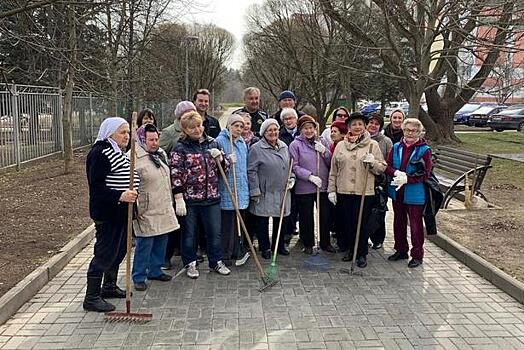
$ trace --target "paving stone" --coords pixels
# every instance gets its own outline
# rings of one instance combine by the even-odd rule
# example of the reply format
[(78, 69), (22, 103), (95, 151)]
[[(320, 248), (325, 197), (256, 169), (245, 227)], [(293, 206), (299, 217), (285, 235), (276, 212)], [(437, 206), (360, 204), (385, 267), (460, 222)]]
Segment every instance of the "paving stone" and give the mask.
[[(389, 233), (385, 250), (371, 251), (368, 257), (368, 267), (361, 271), (364, 276), (350, 276), (339, 273), (339, 268), (349, 266), (340, 261), (340, 254), (322, 255), (329, 263), (329, 271), (306, 270), (302, 266), (307, 257), (294, 247), (290, 256), (278, 258), (278, 275), (282, 283), (260, 294), (258, 277), (252, 262), (241, 268), (232, 267), (232, 275), (225, 277), (207, 271), (207, 262), (200, 265), (200, 279), (191, 280), (182, 274), (169, 283), (154, 282), (146, 292), (135, 293), (132, 300), (133, 310), (153, 313), (153, 320), (147, 324), (105, 323), (103, 314), (82, 311), (86, 269), (92, 254), (92, 244), (82, 251), (51, 281), (5, 324), (0, 327), (0, 349), (20, 348), (51, 349), (222, 349), (226, 350), (313, 349), (483, 349), (524, 349), (524, 307), (431, 243), (425, 245), (425, 264), (416, 270), (408, 269), (404, 262), (390, 263), (386, 259), (393, 249)], [(124, 300), (114, 300), (118, 310), (125, 310)], [(122, 268), (119, 285), (124, 285)], [(388, 213), (388, 234), (392, 225)]]

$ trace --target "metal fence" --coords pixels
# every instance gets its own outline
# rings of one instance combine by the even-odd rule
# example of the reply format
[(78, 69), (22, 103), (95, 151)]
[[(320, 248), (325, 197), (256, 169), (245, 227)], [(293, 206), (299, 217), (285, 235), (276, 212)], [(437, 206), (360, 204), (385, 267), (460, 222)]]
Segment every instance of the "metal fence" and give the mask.
[[(15, 166), (19, 167), (21, 163), (47, 155), (63, 151), (62, 119), (63, 107), (63, 99), (62, 92), (59, 88), (22, 85), (4, 85), (0, 90), (0, 168)], [(109, 105), (106, 99), (83, 93), (75, 93), (73, 100), (73, 113), (72, 117), (73, 133), (73, 145), (76, 147), (92, 143), (97, 135), (99, 126), (103, 119), (108, 116)]]

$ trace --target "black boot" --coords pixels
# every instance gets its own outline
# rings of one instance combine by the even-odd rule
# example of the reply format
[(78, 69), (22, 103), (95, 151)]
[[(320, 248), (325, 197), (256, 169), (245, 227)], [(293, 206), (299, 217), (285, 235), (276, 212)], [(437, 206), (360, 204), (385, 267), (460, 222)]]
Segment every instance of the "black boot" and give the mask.
[(110, 298), (125, 298), (126, 296), (125, 291), (118, 287), (116, 283), (118, 274), (118, 268), (109, 270), (104, 273), (104, 281), (101, 292), (101, 297), (109, 299)]
[(98, 277), (88, 277), (87, 282), (87, 286), (86, 295), (83, 304), (83, 309), (87, 311), (105, 312), (109, 312), (115, 310), (115, 306), (110, 303), (106, 302), (100, 295), (102, 278)]

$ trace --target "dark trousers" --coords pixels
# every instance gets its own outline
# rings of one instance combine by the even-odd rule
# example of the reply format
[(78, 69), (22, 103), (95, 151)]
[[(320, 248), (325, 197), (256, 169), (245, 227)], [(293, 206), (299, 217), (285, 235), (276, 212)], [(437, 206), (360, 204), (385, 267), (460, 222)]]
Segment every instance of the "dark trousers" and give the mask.
[(402, 198), (399, 199), (393, 202), (394, 218), (393, 227), (395, 244), (394, 245), (395, 250), (402, 253), (407, 253), (409, 249), (407, 238), (407, 229), (408, 217), (411, 231), (411, 244), (412, 242), (411, 256), (416, 259), (422, 260), (423, 258), (424, 230), (423, 232), (423, 205), (408, 205), (402, 203)]
[[(222, 258), (225, 259), (240, 258), (236, 256), (238, 246), (238, 230), (237, 219), (235, 210), (221, 210), (222, 237), (222, 250), (223, 254)], [(245, 211), (240, 209), (241, 216), (244, 217), (243, 212)], [(241, 234), (243, 238), (243, 233), (241, 233)]]
[(376, 226), (377, 224), (377, 227), (374, 231), (370, 232), (370, 238), (372, 243), (375, 244), (383, 244), (386, 234), (386, 229), (385, 220), (386, 212), (382, 212), (382, 213), (372, 216), (377, 220)]
[[(280, 219), (279, 217), (273, 217), (272, 234), (272, 241), (270, 247), (269, 234), (269, 217), (255, 216), (255, 229), (259, 244), (260, 251), (265, 251), (269, 249), (273, 249), (274, 251), (277, 237), (278, 227)], [(278, 249), (284, 249), (284, 240), (283, 235), (281, 229), (281, 234), (279, 242)], [(284, 217), (283, 220), (282, 226), (283, 228), (288, 217)]]
[[(256, 234), (256, 229), (257, 216), (256, 216), (247, 210), (245, 210), (244, 215), (244, 222), (251, 240), (253, 243), (253, 240), (257, 237)], [(244, 245), (245, 247), (249, 247), (248, 243), (244, 236), (243, 235), (244, 241)]]
[[(341, 236), (338, 241), (343, 248), (347, 248), (351, 251), (353, 251), (356, 238), (359, 210), (361, 202), (361, 195), (353, 195), (337, 194), (337, 206), (339, 210), (336, 215), (341, 219), (342, 227)], [(365, 196), (359, 239), (359, 243), (356, 254), (356, 257), (366, 256), (368, 252), (368, 238), (369, 234), (366, 228), (367, 222), (370, 214), (374, 199), (373, 195), (369, 196)]]
[(89, 265), (87, 273), (87, 277), (102, 278), (105, 271), (118, 268), (126, 254), (127, 242), (127, 220), (122, 220), (109, 222), (95, 223), (96, 234), (95, 232), (96, 241), (94, 247), (94, 256)]
[[(315, 231), (315, 222), (314, 208), (316, 201), (316, 193), (306, 194), (296, 195), (299, 215), (300, 238), (305, 248), (306, 247), (313, 247), (315, 244), (314, 229)], [(329, 202), (327, 193), (323, 192), (320, 195), (320, 221), (319, 225), (320, 237), (320, 248), (324, 249), (330, 245), (330, 236), (329, 232), (330, 228), (330, 219), (331, 215)]]
[[(165, 254), (165, 261), (168, 262), (173, 256), (176, 248), (180, 250), (181, 233), (181, 229), (177, 229), (177, 230), (171, 232), (167, 234), (167, 242)], [(177, 217), (177, 218), (180, 223), (180, 217)]]
[(182, 221), (182, 229), (181, 252), (183, 264), (186, 265), (196, 260), (198, 223), (200, 221), (202, 222), (203, 230), (206, 236), (208, 260), (210, 268), (215, 268), (218, 261), (222, 259), (222, 248), (221, 243), (222, 239), (221, 230), (221, 216), (219, 203), (210, 205), (187, 205), (187, 214)]
[(286, 221), (286, 225), (285, 230), (283, 227), (283, 232), (286, 240), (290, 240), (293, 234), (296, 230), (296, 225), (299, 218), (299, 214), (297, 198), (294, 187), (289, 191), (290, 197), (290, 204), (291, 202), (290, 214)]

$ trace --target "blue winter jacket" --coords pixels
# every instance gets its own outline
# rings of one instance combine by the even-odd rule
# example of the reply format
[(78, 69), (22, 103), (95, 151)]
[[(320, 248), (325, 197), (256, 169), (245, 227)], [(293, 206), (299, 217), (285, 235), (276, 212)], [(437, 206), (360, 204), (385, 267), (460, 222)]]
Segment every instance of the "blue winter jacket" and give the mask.
[[(249, 204), (249, 192), (247, 172), (247, 161), (248, 149), (246, 144), (242, 137), (235, 140), (233, 142), (234, 153), (237, 161), (235, 165), (238, 203), (239, 203), (239, 209), (246, 209)], [(225, 186), (222, 178), (219, 179), (219, 189), (221, 197), (221, 210), (234, 210), (233, 204), (230, 196)], [(223, 128), (215, 140), (223, 150), (227, 158), (231, 154), (231, 150), (229, 136), (229, 131)], [(233, 180), (233, 172), (232, 165), (226, 173), (231, 190), (234, 191)]]

